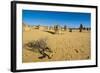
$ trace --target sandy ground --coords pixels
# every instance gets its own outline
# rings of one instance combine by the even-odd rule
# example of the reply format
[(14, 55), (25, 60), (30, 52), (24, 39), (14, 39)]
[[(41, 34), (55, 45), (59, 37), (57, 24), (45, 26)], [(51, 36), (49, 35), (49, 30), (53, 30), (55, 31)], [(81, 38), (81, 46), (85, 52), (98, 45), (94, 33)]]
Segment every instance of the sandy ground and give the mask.
[(47, 39), (47, 43), (49, 47), (50, 47), (53, 52), (51, 53), (47, 53), (50, 55), (51, 59), (46, 58), (48, 57), (41, 59), (37, 58), (42, 55), (41, 54), (37, 52), (35, 52), (31, 50), (29, 50), (24, 47), (23, 48), (22, 59), (23, 63), (33, 62), (37, 62), (52, 61), (57, 61), (72, 60), (82, 60), (89, 59), (91, 58), (90, 53), (91, 49), (90, 48), (90, 31), (86, 31), (80, 32), (78, 31), (80, 30), (71, 32), (67, 31), (63, 31), (62, 33), (58, 34), (52, 34), (44, 31), (38, 30), (35, 30), (31, 31), (23, 31), (23, 45), (28, 42), (33, 40), (46, 39)]

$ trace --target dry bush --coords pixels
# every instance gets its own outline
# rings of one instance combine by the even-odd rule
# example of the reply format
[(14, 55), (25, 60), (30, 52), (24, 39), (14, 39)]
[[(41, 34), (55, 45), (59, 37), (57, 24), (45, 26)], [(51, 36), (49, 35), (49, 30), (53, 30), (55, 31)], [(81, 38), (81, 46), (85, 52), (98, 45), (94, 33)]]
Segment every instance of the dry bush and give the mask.
[(83, 26), (81, 23), (79, 28), (80, 32), (82, 32)]
[(59, 26), (57, 25), (55, 25), (54, 28), (55, 33), (57, 33), (59, 29)]
[(41, 39), (37, 40), (31, 41), (24, 45), (30, 48), (32, 49), (28, 49), (34, 52), (37, 50), (37, 52), (41, 54), (43, 56), (39, 57), (41, 59), (46, 57), (47, 56), (50, 60), (51, 57), (45, 52), (49, 52), (52, 53), (51, 49), (47, 46), (47, 40), (45, 39)]
[(69, 32), (72, 32), (72, 29), (70, 27)]

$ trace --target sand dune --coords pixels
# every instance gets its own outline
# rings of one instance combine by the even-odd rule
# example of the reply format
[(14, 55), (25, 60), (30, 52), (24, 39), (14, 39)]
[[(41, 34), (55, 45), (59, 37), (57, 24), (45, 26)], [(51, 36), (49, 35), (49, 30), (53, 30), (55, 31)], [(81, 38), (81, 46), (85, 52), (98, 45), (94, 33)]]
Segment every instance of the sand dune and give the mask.
[(46, 52), (50, 55), (51, 59), (46, 58), (48, 57), (41, 59), (38, 58), (41, 54), (37, 52), (31, 51), (33, 50), (28, 50), (27, 48), (23, 47), (23, 52), (22, 56), (23, 60), (22, 58), (23, 63), (34, 62), (38, 62), (51, 61), (55, 61), (70, 60), (82, 60), (89, 59), (91, 58), (90, 53), (91, 49), (90, 48), (90, 31), (87, 31), (79, 32), (79, 30), (74, 31), (74, 32), (65, 31), (61, 31), (60, 30), (61, 34), (52, 34), (48, 32), (35, 29), (31, 31), (23, 31), (23, 45), (28, 42), (34, 40), (45, 39), (47, 40), (47, 44), (51, 49), (53, 51), (52, 53)]

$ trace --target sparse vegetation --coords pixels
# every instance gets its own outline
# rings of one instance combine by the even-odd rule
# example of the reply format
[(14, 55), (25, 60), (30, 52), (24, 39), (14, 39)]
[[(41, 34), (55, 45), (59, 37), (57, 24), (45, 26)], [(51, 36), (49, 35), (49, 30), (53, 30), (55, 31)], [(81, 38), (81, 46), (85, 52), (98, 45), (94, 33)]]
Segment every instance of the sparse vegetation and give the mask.
[(35, 29), (39, 29), (40, 25), (37, 25)]
[(70, 27), (69, 32), (72, 32), (72, 28), (71, 29)]
[(55, 24), (54, 29), (55, 33), (57, 33), (59, 29), (58, 27), (60, 26), (56, 25)]
[[(31, 51), (35, 52), (33, 51), (38, 50), (37, 52), (41, 54), (43, 56), (39, 57), (41, 59), (47, 57), (49, 58), (47, 59), (51, 59), (51, 57), (47, 54), (46, 53), (46, 52), (50, 52), (51, 53), (52, 52), (50, 48), (47, 46), (46, 39), (38, 39), (40, 40), (32, 41), (31, 41), (24, 45), (27, 47), (31, 48)], [(29, 50), (30, 50), (30, 49), (29, 48)]]
[[(90, 29), (88, 26), (88, 30), (86, 26), (84, 31), (83, 29), (83, 25), (80, 25), (81, 29), (82, 27), (81, 33), (78, 31), (80, 31), (79, 27), (77, 28), (70, 28), (66, 27), (70, 30), (67, 31), (62, 31), (60, 26), (56, 25), (54, 29), (53, 26), (50, 30), (46, 29), (45, 31), (43, 30), (37, 29), (33, 28), (37, 26), (33, 26), (32, 32), (31, 30), (29, 31), (23, 31), (23, 45), (26, 45), (23, 48), (23, 60), (22, 60), (24, 63), (29, 62), (37, 62), (52, 61), (73, 60), (82, 60), (89, 59), (91, 58), (90, 51), (91, 50), (90, 47)], [(58, 31), (64, 33), (62, 34), (56, 34)], [(64, 30), (64, 26), (62, 26), (63, 30)], [(47, 37), (47, 39), (42, 39), (46, 37)], [(41, 28), (41, 26), (38, 27)]]
[(83, 26), (81, 23), (79, 28), (80, 32), (82, 32)]

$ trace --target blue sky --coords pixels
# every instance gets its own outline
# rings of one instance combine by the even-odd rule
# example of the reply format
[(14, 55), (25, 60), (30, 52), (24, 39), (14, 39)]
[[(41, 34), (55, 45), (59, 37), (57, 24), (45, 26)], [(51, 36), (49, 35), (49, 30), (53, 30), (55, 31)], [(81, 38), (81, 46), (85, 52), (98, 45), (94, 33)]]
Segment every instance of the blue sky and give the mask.
[(84, 25), (82, 26), (89, 27), (91, 26), (91, 14), (89, 13), (83, 13), (69, 12), (62, 12), (48, 11), (43, 11), (29, 10), (23, 10), (22, 13), (22, 22), (29, 25), (40, 25), (49, 26), (58, 24), (59, 25), (64, 26), (62, 25), (67, 25), (69, 27), (79, 27), (81, 23), (82, 24)]

